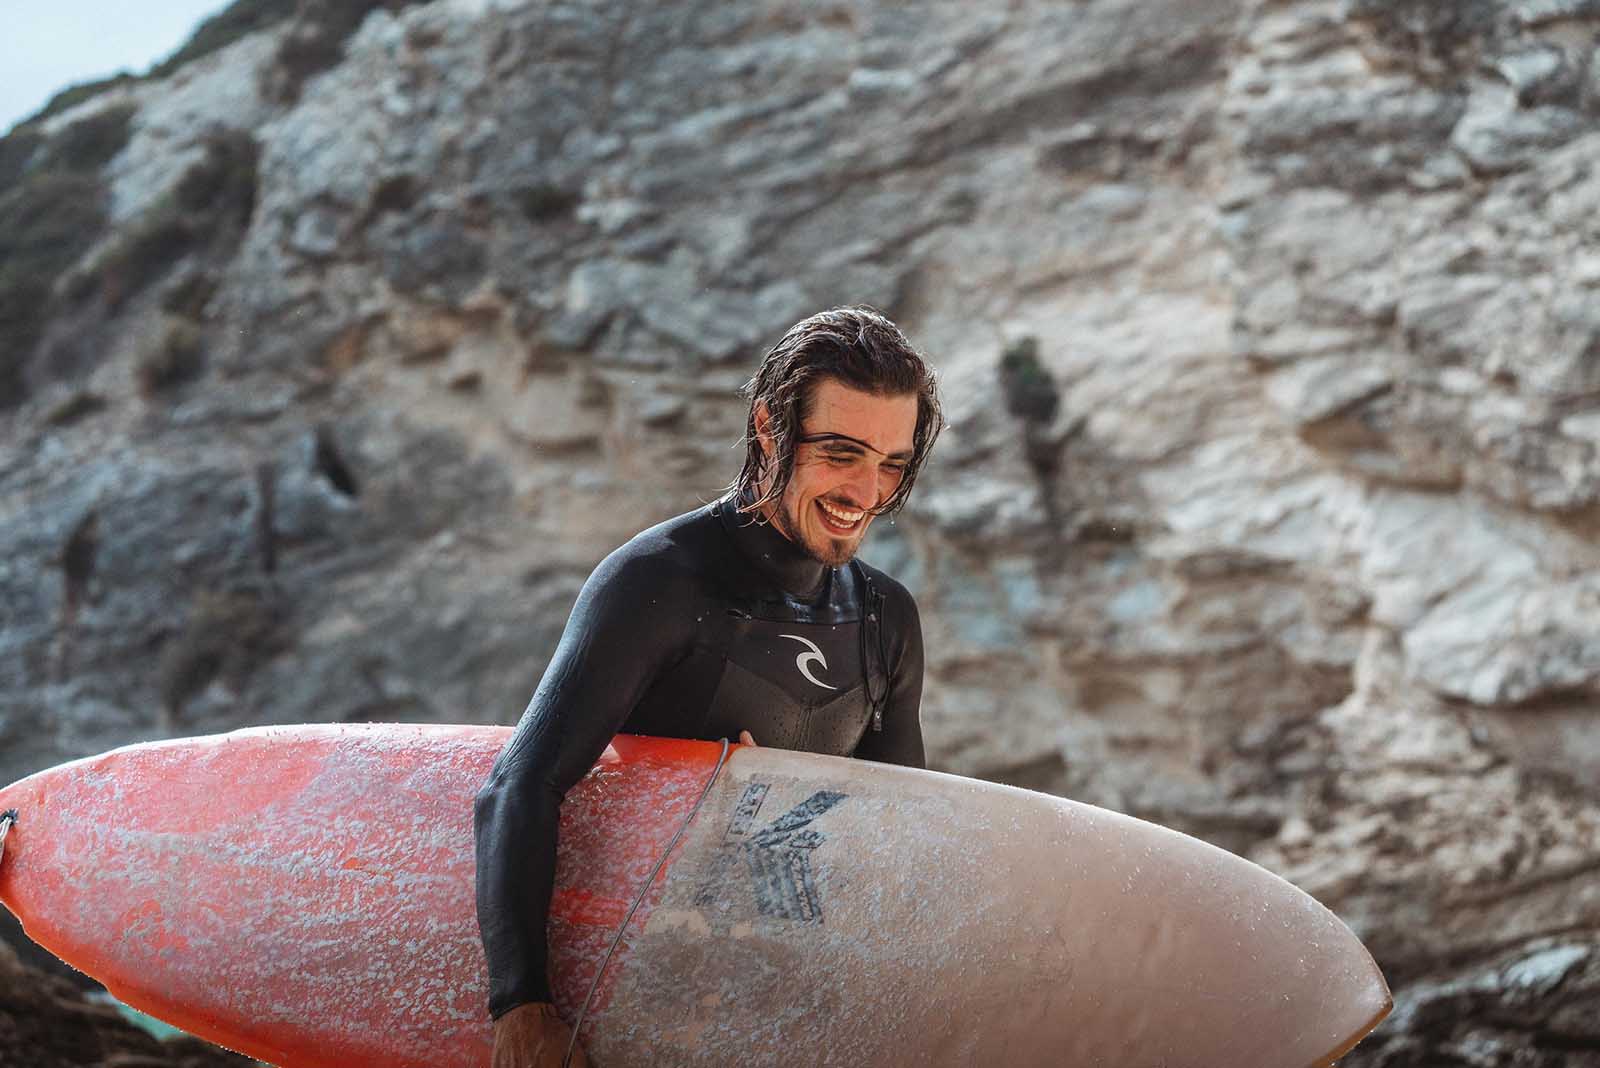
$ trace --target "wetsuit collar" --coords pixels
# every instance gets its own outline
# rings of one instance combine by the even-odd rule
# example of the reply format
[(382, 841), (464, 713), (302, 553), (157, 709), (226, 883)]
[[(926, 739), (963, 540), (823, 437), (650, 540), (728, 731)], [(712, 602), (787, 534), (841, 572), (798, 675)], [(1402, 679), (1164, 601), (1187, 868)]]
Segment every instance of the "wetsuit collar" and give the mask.
[(787, 593), (800, 597), (815, 594), (831, 569), (812, 557), (769, 523), (759, 521), (752, 513), (739, 513), (733, 499), (730, 495), (713, 504), (713, 510), (742, 554), (764, 575)]

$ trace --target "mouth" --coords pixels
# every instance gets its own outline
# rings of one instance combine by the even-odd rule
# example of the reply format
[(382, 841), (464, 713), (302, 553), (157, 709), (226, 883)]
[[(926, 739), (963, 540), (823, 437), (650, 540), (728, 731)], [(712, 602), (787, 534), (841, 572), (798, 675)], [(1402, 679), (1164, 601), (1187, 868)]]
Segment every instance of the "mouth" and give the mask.
[(816, 503), (821, 524), (830, 533), (841, 537), (856, 534), (865, 526), (866, 512), (862, 510), (853, 510), (830, 504), (819, 499)]

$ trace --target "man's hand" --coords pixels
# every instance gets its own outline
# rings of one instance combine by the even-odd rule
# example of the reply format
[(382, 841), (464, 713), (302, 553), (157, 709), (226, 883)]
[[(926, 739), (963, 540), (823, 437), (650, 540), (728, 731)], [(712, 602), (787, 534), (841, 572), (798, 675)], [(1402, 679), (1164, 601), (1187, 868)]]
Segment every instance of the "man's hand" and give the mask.
[[(554, 1005), (549, 1003), (525, 1003), (507, 1012), (495, 1021), (492, 1068), (560, 1068), (572, 1034), (571, 1030), (560, 1017)], [(574, 1046), (570, 1068), (592, 1068), (581, 1046)]]
[(748, 746), (759, 747), (752, 735), (748, 730), (742, 730), (739, 736), (739, 744)]

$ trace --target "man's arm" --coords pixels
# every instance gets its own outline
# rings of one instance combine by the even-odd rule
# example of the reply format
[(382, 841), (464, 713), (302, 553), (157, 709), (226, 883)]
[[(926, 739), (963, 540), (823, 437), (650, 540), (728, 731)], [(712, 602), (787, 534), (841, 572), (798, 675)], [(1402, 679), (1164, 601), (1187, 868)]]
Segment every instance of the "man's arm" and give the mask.
[(927, 766), (920, 724), (920, 705), (923, 685), (924, 655), (920, 618), (914, 599), (899, 582), (885, 581), (884, 618), (881, 622), (894, 637), (891, 653), (890, 689), (880, 731), (867, 730), (853, 755), (859, 758), (920, 768)]
[(673, 572), (658, 561), (627, 554), (626, 546), (600, 564), (584, 585), (543, 679), (475, 801), (477, 914), (490, 978), (489, 1011), (497, 1019), (519, 1004), (552, 1001), (548, 977), (547, 917), (554, 884), (559, 809), (564, 796), (592, 767), (655, 676), (682, 648), (684, 602)]

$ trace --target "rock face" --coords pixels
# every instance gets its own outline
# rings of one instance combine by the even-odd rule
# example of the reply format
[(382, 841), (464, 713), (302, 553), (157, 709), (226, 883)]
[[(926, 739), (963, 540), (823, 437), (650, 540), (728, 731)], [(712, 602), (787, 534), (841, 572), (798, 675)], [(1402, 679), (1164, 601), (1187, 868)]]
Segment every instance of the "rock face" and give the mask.
[(27, 968), (8, 944), (0, 940), (0, 1063), (38, 1068), (216, 1068), (252, 1068), (257, 1062), (212, 1047), (186, 1035), (159, 1040), (125, 1020), (114, 1006), (90, 1001), (68, 981)]
[(765, 346), (809, 310), (860, 301), (888, 310), (940, 367), (951, 423), (908, 511), (875, 527), (866, 552), (919, 595), (930, 661), (923, 723), (936, 766), (1067, 794), (1175, 825), (1257, 859), (1314, 893), (1362, 933), (1397, 987), (1397, 1014), (1345, 1064), (1600, 1065), (1600, 789), (1600, 460), (1600, 7), (1575, 0), (1319, 0), (964, 4), (442, 0), (371, 12), (326, 71), (285, 67), (298, 21), (260, 30), (162, 80), (114, 87), (0, 148), (1, 205), (61, 203), (88, 233), (45, 265), (54, 282), (1, 375), (0, 777), (133, 740), (264, 722), (417, 719), (510, 723), (533, 688), (587, 569), (637, 529), (711, 498), (733, 474), (744, 412), (736, 390)]

